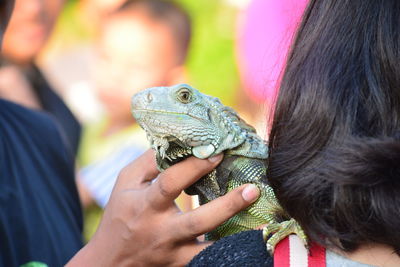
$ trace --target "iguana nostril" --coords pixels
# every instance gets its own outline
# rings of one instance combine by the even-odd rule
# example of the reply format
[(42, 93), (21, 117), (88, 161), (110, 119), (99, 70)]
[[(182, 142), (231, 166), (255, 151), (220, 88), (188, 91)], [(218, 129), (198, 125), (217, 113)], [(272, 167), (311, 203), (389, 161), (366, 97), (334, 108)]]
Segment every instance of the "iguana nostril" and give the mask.
[(153, 97), (151, 93), (147, 93), (146, 98), (148, 103), (151, 103), (153, 101)]

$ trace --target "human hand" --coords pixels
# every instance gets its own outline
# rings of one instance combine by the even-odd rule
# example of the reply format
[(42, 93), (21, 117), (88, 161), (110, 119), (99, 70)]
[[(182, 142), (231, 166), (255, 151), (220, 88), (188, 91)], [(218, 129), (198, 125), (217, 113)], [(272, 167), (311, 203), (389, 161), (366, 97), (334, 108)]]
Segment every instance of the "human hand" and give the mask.
[[(187, 213), (182, 213), (175, 204), (174, 200), (182, 191), (208, 172), (215, 168), (222, 159), (222, 155), (206, 160), (202, 160), (192, 157), (172, 166), (160, 174), (156, 167), (153, 150), (146, 153), (126, 167), (122, 171), (114, 188), (100, 225), (93, 239), (71, 261), (69, 266), (87, 265), (104, 266), (181, 266), (186, 264), (211, 242), (198, 242), (197, 237), (213, 229), (241, 210), (247, 207), (259, 197), (259, 191), (254, 185), (242, 186), (215, 200)], [(157, 176), (157, 181), (151, 181)]]

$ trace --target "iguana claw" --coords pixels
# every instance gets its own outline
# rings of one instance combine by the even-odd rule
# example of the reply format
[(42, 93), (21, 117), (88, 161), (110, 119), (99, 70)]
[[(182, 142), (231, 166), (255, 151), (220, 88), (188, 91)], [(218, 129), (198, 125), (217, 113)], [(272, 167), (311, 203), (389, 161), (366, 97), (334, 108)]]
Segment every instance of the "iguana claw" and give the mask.
[(293, 218), (288, 221), (284, 221), (280, 223), (275, 223), (269, 224), (263, 228), (263, 237), (266, 244), (267, 250), (272, 256), (276, 245), (282, 240), (291, 234), (296, 234), (300, 239), (308, 250), (308, 240), (304, 232), (298, 223)]

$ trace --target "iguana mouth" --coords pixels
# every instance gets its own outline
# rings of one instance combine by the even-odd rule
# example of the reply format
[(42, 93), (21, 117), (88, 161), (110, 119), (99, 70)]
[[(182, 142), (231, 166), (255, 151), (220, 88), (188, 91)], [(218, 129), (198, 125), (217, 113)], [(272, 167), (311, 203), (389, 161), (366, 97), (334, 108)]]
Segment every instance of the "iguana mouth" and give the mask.
[[(176, 141), (169, 141), (169, 146), (167, 150), (165, 155), (166, 155), (164, 159), (159, 159), (162, 161), (158, 163), (165, 169), (166, 169), (175, 164), (180, 162), (193, 155), (192, 152), (192, 148), (190, 147), (185, 147), (179, 144), (179, 140), (174, 140)], [(202, 192), (197, 189), (196, 183), (195, 183), (190, 186), (184, 190), (186, 194), (193, 195), (198, 195)], [(197, 181), (198, 184), (200, 180), (201, 181), (204, 177)]]
[(191, 156), (192, 152), (190, 147), (184, 147), (177, 142), (173, 141), (169, 141), (169, 146), (166, 152), (166, 156), (163, 160), (170, 166), (179, 162)]
[(150, 114), (153, 118), (154, 114), (157, 114), (165, 115), (167, 114), (179, 116), (187, 116), (193, 118), (197, 120), (203, 121), (207, 121), (207, 120), (201, 117), (195, 116), (195, 115), (188, 112), (175, 112), (162, 110), (148, 109), (142, 109), (138, 108), (136, 109), (132, 109), (132, 113), (137, 114), (133, 116), (137, 116), (141, 113), (145, 115), (149, 115)]
[(183, 115), (189, 115), (181, 112), (174, 112), (161, 110), (149, 109), (133, 109), (131, 110), (135, 113), (139, 112), (146, 113), (150, 113), (152, 114), (157, 113), (166, 114)]

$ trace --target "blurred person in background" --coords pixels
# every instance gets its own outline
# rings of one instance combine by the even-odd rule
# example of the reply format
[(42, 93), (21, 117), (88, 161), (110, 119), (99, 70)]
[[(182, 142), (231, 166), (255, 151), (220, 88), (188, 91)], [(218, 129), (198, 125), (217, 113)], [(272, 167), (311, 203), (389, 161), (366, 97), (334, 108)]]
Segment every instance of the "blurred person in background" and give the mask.
[[(0, 266), (62, 266), (73, 257), (67, 266), (115, 266), (140, 264), (145, 265), (183, 265), (209, 244), (198, 241), (195, 237), (215, 227), (257, 199), (258, 193), (254, 187), (242, 187), (219, 199), (211, 202), (197, 210), (185, 213), (180, 212), (174, 203), (174, 198), (185, 188), (216, 167), (222, 158), (217, 156), (209, 160), (189, 159), (177, 164), (161, 174), (157, 171), (153, 152), (149, 151), (136, 161), (126, 167), (120, 175), (101, 223), (94, 238), (82, 250), (81, 231), (82, 220), (79, 201), (74, 178), (74, 159), (58, 122), (51, 114), (16, 103), (0, 97), (0, 233), (1, 240), (0, 255)], [(1, 41), (11, 13), (14, 1), (0, 1), (0, 39)], [(230, 203), (236, 203), (230, 210), (220, 210)], [(155, 182), (150, 183), (155, 177), (159, 178)], [(40, 0), (37, 4), (46, 3)], [(186, 175), (182, 180), (181, 173)], [(25, 5), (29, 1), (23, 0)]]
[(72, 154), (76, 155), (79, 143), (81, 129), (78, 122), (59, 96), (55, 92), (35, 63), (36, 59), (45, 46), (58, 16), (64, 4), (64, 0), (31, 0), (25, 1), (19, 0), (15, 2), (15, 10), (10, 20), (10, 22), (4, 36), (1, 59), (3, 63), (0, 69), (0, 96), (3, 98), (25, 106), (29, 108), (38, 109), (49, 113), (57, 120)]
[[(35, 60), (47, 41), (59, 12), (64, 4), (64, 0), (17, 0), (2, 42), (0, 76), (0, 233), (1, 245), (0, 266), (17, 266), (33, 261), (45, 262), (60, 267), (82, 247), (82, 217), (79, 199), (75, 184), (74, 174), (75, 154), (79, 144), (80, 126), (61, 99), (52, 89), (35, 64)], [(12, 8), (11, 1), (5, 1), (9, 4), (9, 13)], [(6, 16), (3, 12), (1, 19), (5, 20)], [(1, 28), (1, 34), (5, 33)]]
[[(128, 0), (115, 10), (110, 12), (102, 21), (96, 44), (97, 60), (93, 66), (95, 91), (105, 111), (96, 121), (85, 126), (79, 156), (79, 164), (83, 167), (78, 178), (84, 205), (89, 206), (94, 199), (99, 206), (104, 207), (107, 203), (118, 174), (122, 168), (145, 151), (148, 147), (145, 133), (134, 120), (131, 114), (131, 98), (133, 94), (145, 88), (159, 86), (169, 86), (186, 81), (186, 71), (184, 65), (187, 56), (191, 34), (191, 25), (189, 15), (176, 4), (170, 1), (154, 0)], [(89, 239), (96, 227), (101, 211), (92, 204), (86, 213), (85, 237)], [(179, 206), (185, 211), (191, 209), (191, 197), (183, 195), (177, 201)]]

